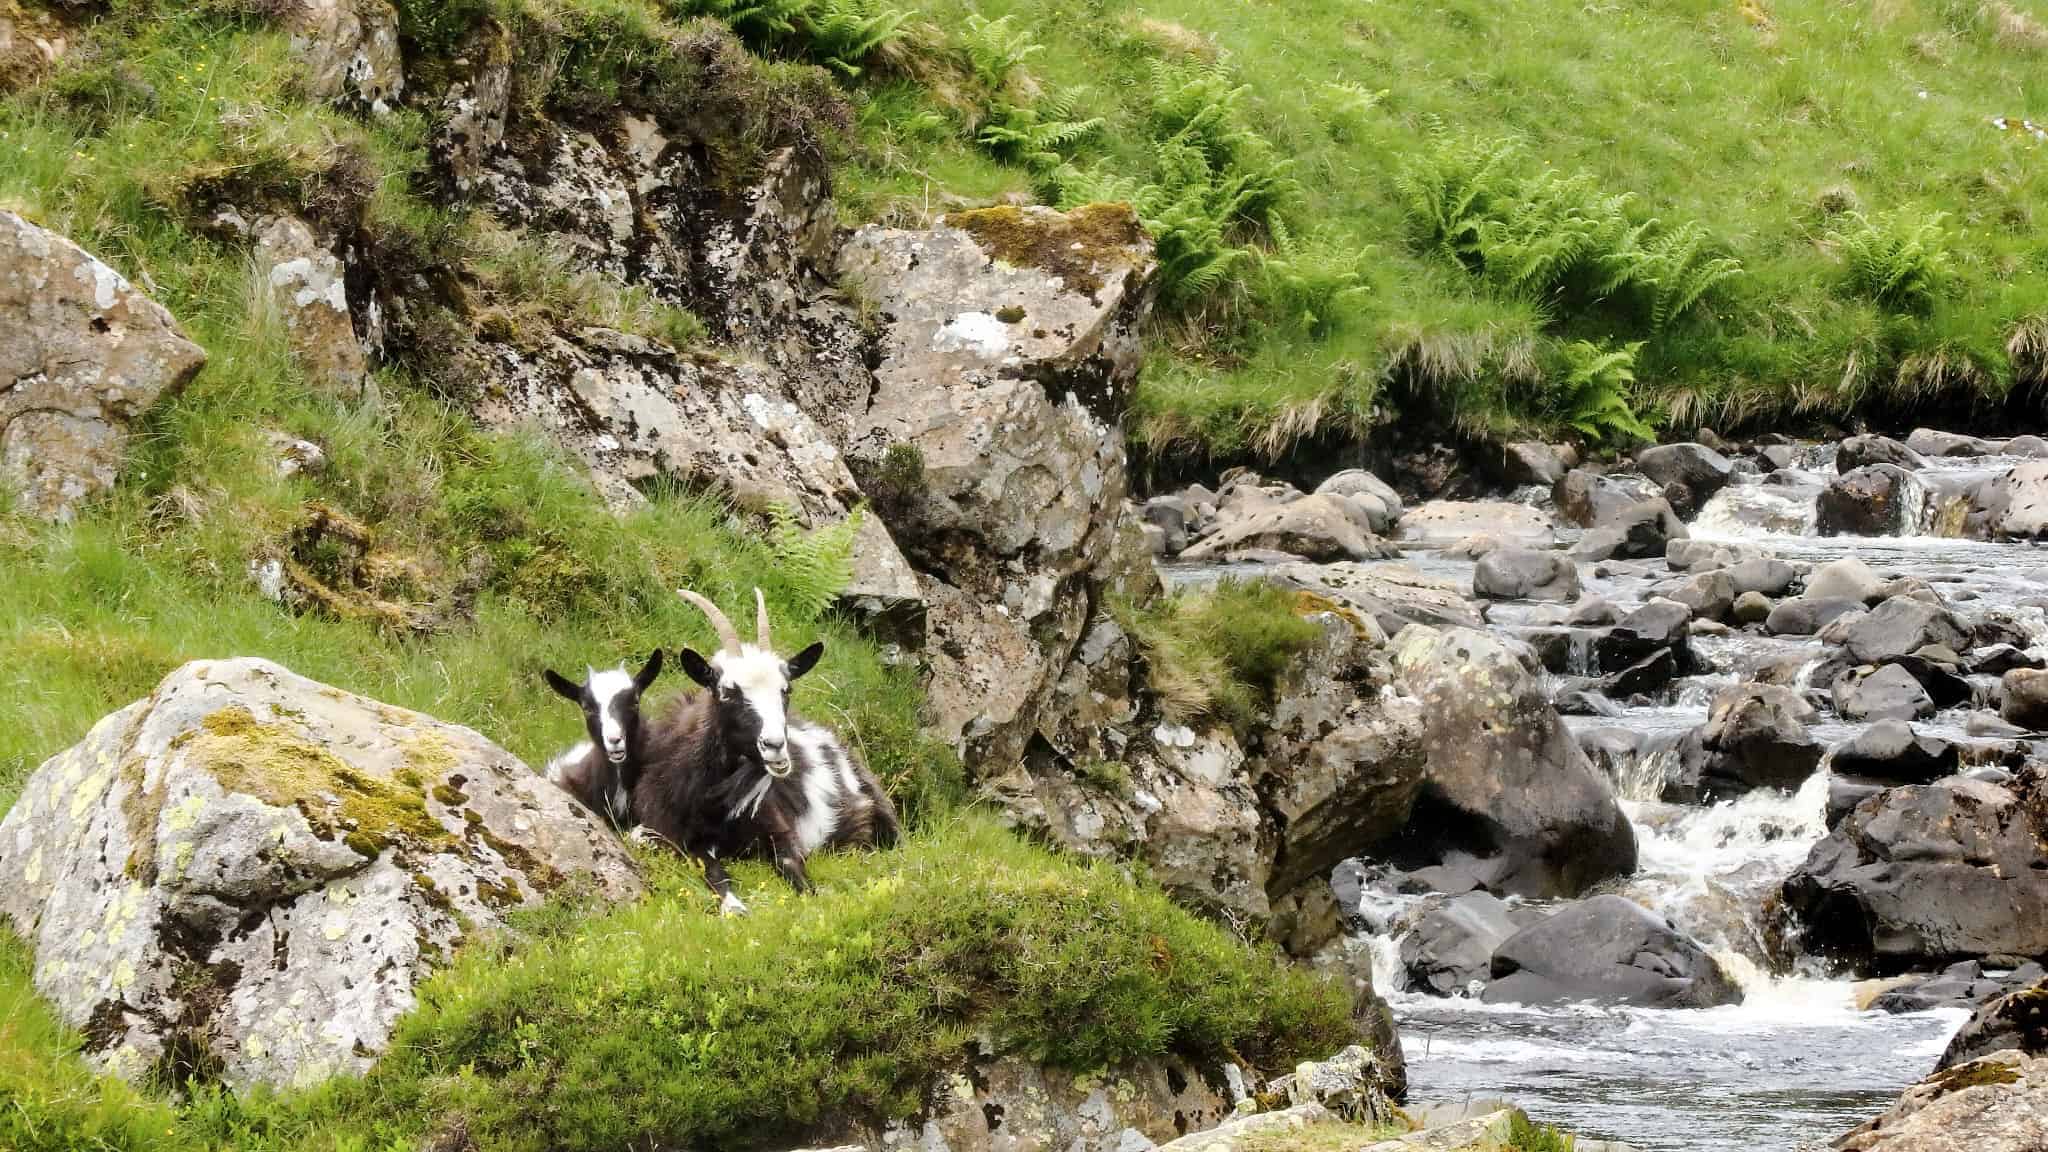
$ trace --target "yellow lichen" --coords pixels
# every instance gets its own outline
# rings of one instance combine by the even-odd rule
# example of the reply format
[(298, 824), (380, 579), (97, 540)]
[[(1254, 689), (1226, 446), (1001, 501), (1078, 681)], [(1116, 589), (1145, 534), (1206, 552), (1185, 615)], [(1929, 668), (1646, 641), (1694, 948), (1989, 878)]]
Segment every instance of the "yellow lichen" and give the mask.
[(1069, 290), (1092, 297), (1103, 287), (1105, 270), (1117, 263), (1129, 263), (1130, 251), (1146, 243), (1146, 234), (1134, 211), (1126, 204), (1089, 204), (1059, 214), (1002, 206), (949, 213), (943, 223), (966, 231), (995, 259), (1013, 267), (1038, 269), (1060, 278)]

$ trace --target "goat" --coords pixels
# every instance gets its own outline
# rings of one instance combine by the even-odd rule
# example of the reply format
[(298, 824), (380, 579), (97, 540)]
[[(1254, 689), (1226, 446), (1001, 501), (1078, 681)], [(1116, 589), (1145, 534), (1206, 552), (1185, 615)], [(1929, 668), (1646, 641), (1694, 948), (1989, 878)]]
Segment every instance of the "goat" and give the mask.
[(644, 768), (631, 795), (633, 811), (646, 831), (702, 863), (706, 880), (726, 914), (745, 913), (722, 861), (765, 852), (796, 892), (812, 891), (804, 861), (817, 848), (849, 844), (892, 846), (901, 831), (897, 814), (876, 778), (825, 729), (788, 716), (790, 684), (812, 669), (824, 652), (823, 642), (813, 643), (785, 661), (773, 653), (766, 600), (756, 588), (756, 643), (744, 644), (729, 619), (708, 599), (685, 589), (678, 594), (705, 613), (721, 640), (721, 649), (709, 659), (688, 648), (679, 653), (681, 666), (705, 691), (693, 695), (648, 728)]
[(578, 685), (550, 669), (544, 669), (543, 678), (552, 690), (582, 707), (590, 739), (573, 746), (549, 762), (544, 775), (594, 812), (607, 818), (621, 832), (634, 826), (631, 799), (644, 762), (645, 729), (640, 716), (640, 699), (662, 670), (664, 653), (656, 648), (638, 674), (629, 673), (624, 666), (601, 671), (586, 667), (587, 681)]

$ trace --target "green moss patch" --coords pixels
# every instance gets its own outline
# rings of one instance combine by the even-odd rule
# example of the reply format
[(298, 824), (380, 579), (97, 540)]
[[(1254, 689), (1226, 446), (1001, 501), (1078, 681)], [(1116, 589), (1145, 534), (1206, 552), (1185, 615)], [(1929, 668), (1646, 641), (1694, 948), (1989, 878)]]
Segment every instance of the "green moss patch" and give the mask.
[(364, 857), (375, 857), (388, 847), (430, 852), (452, 849), (456, 839), (428, 812), (423, 791), (365, 773), (281, 724), (259, 722), (246, 708), (231, 705), (204, 716), (198, 729), (187, 733), (181, 748), (226, 789), (250, 795), (272, 805), (297, 808), (322, 839), (340, 839)]
[(1087, 204), (1058, 217), (1007, 205), (949, 213), (943, 223), (967, 231), (990, 256), (1013, 267), (1038, 269), (1061, 278), (1068, 289), (1093, 298), (1102, 288), (1104, 271), (1118, 261), (1128, 262), (1132, 250), (1148, 242), (1143, 226), (1128, 204)]
[(1928, 1082), (1938, 1094), (1944, 1095), (1975, 1087), (2006, 1085), (2018, 1082), (2019, 1076), (2013, 1066), (1988, 1059), (1979, 1059), (1944, 1071), (1930, 1078)]

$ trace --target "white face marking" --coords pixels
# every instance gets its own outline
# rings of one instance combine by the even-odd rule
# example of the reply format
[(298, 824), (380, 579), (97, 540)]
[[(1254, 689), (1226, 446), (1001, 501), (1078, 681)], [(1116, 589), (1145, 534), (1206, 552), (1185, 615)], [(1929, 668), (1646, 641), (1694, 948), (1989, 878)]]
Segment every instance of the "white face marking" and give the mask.
[(710, 660), (724, 692), (729, 688), (739, 692), (760, 721), (758, 753), (770, 774), (782, 777), (788, 773), (787, 727), (784, 694), (788, 684), (782, 660), (771, 653), (746, 644), (738, 656), (722, 651)]
[(626, 733), (615, 707), (622, 693), (630, 693), (634, 686), (632, 675), (622, 668), (603, 671), (588, 670), (588, 688), (598, 710), (600, 734), (607, 758), (613, 764), (623, 763), (627, 755)]

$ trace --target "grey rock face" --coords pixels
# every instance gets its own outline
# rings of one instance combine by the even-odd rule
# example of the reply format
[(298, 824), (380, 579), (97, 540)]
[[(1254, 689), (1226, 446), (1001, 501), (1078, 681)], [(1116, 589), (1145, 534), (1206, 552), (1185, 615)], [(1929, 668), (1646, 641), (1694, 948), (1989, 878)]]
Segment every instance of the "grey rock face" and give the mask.
[(2048, 1146), (2048, 1057), (2007, 1049), (1936, 1073), (1906, 1091), (1891, 1110), (1840, 1138), (1833, 1147), (1841, 1152), (2028, 1152)]
[(1487, 1001), (1539, 1004), (1578, 1000), (1662, 1007), (1708, 1007), (1741, 1002), (1741, 991), (1706, 950), (1663, 919), (1622, 897), (1605, 895), (1572, 904), (1499, 944), (1492, 961), (1494, 980), (1483, 995)]
[(1560, 552), (1501, 547), (1487, 553), (1479, 559), (1474, 572), (1474, 593), (1483, 599), (1569, 601), (1577, 599), (1580, 589), (1578, 567), (1570, 558)]
[(124, 277), (74, 244), (10, 212), (0, 211), (0, 348), (0, 481), (19, 491), (23, 510), (46, 519), (69, 520), (80, 503), (110, 489), (124, 458), (130, 426), (162, 396), (178, 392), (206, 361), (204, 350), (183, 337), (169, 312), (137, 291)]
[(1880, 435), (1860, 435), (1846, 438), (1839, 447), (1835, 462), (1838, 474), (1846, 474), (1870, 464), (1889, 464), (1911, 471), (1917, 471), (1926, 466), (1926, 460), (1919, 452), (1896, 440)]
[(287, 0), (281, 20), (290, 33), (293, 52), (301, 62), (305, 84), (311, 95), (383, 114), (395, 107), (404, 87), (397, 12), (387, 0)]
[(1913, 473), (1892, 464), (1870, 464), (1833, 478), (1817, 500), (1816, 531), (1823, 536), (1848, 535), (1867, 536), (1912, 535), (1926, 519), (1930, 502), (1930, 491)]
[(1833, 695), (1836, 710), (1846, 719), (1908, 720), (1924, 718), (1935, 713), (1935, 704), (1920, 683), (1904, 668), (1897, 664), (1888, 664), (1873, 668), (1853, 669), (1835, 680)]
[(320, 245), (306, 223), (292, 216), (274, 217), (257, 230), (253, 255), (263, 269), (268, 292), (285, 323), (287, 340), (297, 361), (313, 386), (343, 399), (359, 398), (364, 388), (368, 370), (365, 355), (355, 332), (345, 285), (345, 269), (332, 251)]
[(134, 1079), (197, 1045), (213, 1054), (230, 1084), (299, 1085), (366, 1068), (414, 1001), (417, 983), (470, 932), (499, 925), (507, 909), (530, 904), (573, 877), (616, 899), (641, 891), (630, 860), (610, 832), (559, 789), (470, 730), (328, 688), (260, 659), (191, 663), (171, 674), (151, 696), (100, 721), (82, 743), (42, 765), (0, 828), (0, 909), (35, 950), (35, 984), (68, 1025), (86, 1029), (91, 1057), (102, 1067)]
[(1496, 947), (1522, 929), (1502, 901), (1485, 892), (1471, 892), (1451, 898), (1416, 921), (1401, 941), (1401, 958), (1412, 979), (1442, 995), (1462, 993), (1475, 981), (1482, 983), (1491, 978), (1491, 960)]

